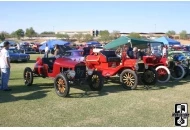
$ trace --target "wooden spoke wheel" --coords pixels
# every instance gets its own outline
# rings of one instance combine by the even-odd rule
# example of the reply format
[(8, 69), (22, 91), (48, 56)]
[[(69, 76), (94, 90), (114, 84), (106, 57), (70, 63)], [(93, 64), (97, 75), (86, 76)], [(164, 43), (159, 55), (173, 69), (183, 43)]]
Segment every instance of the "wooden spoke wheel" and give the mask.
[(146, 85), (155, 85), (157, 81), (157, 73), (155, 69), (153, 68), (148, 68), (150, 69), (146, 69), (141, 78), (143, 83)]
[(33, 71), (30, 69), (32, 68), (26, 67), (24, 70), (23, 76), (24, 80), (24, 84), (27, 86), (31, 86), (33, 83)]
[(70, 89), (68, 82), (64, 74), (58, 74), (54, 80), (54, 87), (57, 95), (61, 97), (65, 97), (68, 96)]
[(137, 74), (132, 70), (128, 69), (124, 70), (120, 75), (120, 81), (121, 81), (124, 88), (127, 89), (136, 89), (138, 82)]
[(92, 91), (99, 91), (103, 88), (104, 80), (104, 79), (101, 73), (97, 71), (94, 71), (93, 74), (88, 76), (88, 81), (89, 87), (90, 87)]

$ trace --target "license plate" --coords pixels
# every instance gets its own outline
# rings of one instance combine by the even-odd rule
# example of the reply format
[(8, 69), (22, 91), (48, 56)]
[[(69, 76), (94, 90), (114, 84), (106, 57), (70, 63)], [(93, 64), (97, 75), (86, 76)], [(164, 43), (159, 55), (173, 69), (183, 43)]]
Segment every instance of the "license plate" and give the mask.
[(20, 59), (18, 59), (18, 61), (23, 61)]

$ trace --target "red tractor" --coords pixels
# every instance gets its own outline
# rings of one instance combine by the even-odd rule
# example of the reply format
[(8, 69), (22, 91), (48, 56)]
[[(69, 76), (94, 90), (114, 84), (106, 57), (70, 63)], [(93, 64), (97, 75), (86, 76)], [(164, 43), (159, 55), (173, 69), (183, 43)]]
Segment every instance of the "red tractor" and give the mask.
[[(37, 59), (33, 69), (26, 67), (24, 70), (24, 75), (23, 73), (24, 78), (24, 82), (26, 86), (31, 86), (33, 83), (33, 77), (41, 77), (45, 78), (47, 77), (53, 79), (54, 79), (54, 87), (56, 92), (58, 96), (64, 97), (68, 96), (70, 89), (70, 82), (74, 82), (78, 81), (79, 82), (83, 81), (87, 79), (89, 85), (91, 89), (95, 91), (99, 91), (102, 89), (103, 85), (103, 78), (101, 78), (102, 76), (99, 72), (94, 70), (95, 71), (88, 69), (88, 71), (84, 62), (79, 62), (73, 61), (70, 59), (61, 57), (56, 59), (55, 57), (43, 58), (37, 58)], [(96, 81), (96, 84), (94, 84), (93, 76), (97, 74), (98, 72), (100, 81)]]

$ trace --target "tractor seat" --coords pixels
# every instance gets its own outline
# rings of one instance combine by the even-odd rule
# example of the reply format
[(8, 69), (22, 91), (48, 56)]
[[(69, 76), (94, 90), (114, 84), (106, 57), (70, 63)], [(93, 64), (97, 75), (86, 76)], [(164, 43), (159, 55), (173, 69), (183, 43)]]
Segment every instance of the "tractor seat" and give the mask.
[(53, 70), (53, 65), (56, 59), (55, 57), (50, 57), (48, 58), (42, 58), (42, 60), (43, 64), (47, 64), (49, 69), (49, 70)]
[(107, 61), (108, 62), (121, 62), (121, 58), (116, 55), (115, 52), (116, 51), (100, 51), (105, 57), (106, 55)]

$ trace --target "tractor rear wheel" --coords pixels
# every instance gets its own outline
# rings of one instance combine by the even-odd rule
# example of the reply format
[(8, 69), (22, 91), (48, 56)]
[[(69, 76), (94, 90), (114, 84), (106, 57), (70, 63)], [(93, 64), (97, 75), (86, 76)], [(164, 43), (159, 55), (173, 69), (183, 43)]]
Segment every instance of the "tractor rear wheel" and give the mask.
[(138, 82), (138, 77), (136, 73), (135, 72), (135, 71), (129, 69), (125, 69), (125, 71), (124, 69), (120, 75), (120, 82), (121, 82), (123, 87), (126, 89), (130, 89), (131, 90), (136, 89)]

